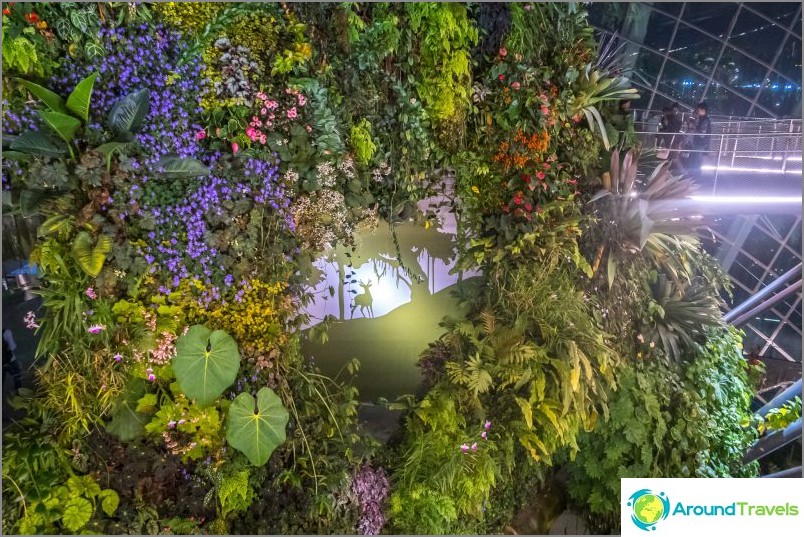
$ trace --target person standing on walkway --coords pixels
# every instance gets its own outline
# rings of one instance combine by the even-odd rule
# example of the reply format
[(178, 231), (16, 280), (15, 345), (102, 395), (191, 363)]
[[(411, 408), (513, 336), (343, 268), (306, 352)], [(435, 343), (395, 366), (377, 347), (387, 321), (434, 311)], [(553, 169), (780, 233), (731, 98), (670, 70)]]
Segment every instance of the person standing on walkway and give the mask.
[(704, 154), (710, 150), (711, 121), (708, 116), (708, 106), (704, 101), (697, 105), (694, 132), (690, 154), (687, 165), (687, 171), (694, 176), (699, 176)]
[(21, 385), (21, 370), (19, 364), (16, 359), (15, 352), (17, 347), (10, 329), (3, 325), (3, 331), (2, 338), (3, 340), (2, 361), (3, 381), (7, 373), (11, 375), (14, 383), (14, 390), (20, 389)]

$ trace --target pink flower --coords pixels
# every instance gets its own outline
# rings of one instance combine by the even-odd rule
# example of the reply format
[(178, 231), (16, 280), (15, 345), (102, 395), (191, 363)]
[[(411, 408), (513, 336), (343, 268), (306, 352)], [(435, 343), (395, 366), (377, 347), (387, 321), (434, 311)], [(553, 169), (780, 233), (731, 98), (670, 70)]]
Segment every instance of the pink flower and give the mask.
[(270, 110), (276, 109), (278, 106), (278, 102), (274, 100), (269, 100), (264, 103), (266, 108)]
[(119, 353), (118, 353), (114, 355), (113, 358), (115, 361), (115, 362), (119, 363), (121, 362), (123, 358), (121, 354)]
[(487, 439), (487, 431), (483, 431), (481, 434), (481, 438), (485, 440)]
[(168, 428), (172, 429), (175, 428), (177, 422), (173, 420), (172, 420), (168, 422)]
[(179, 424), (177, 425), (181, 425), (184, 424), (186, 420), (182, 419), (181, 419), (177, 422)]
[(267, 138), (265, 135), (261, 135), (259, 139), (259, 141), (261, 145), (265, 145), (267, 142)]
[(502, 58), (503, 57), (507, 56), (508, 51), (507, 50), (505, 47), (499, 49), (499, 54)]
[(262, 108), (261, 108), (260, 112), (262, 115), (266, 115), (268, 113), (268, 109), (264, 107)]
[(293, 107), (287, 111), (287, 116), (289, 119), (293, 119), (297, 117), (297, 111), (295, 107)]
[(88, 333), (93, 334), (97, 334), (106, 329), (104, 325), (97, 324), (99, 325), (94, 325), (90, 326), (87, 330)]
[(517, 90), (519, 90), (521, 86), (522, 85), (518, 82), (513, 82), (511, 85), (512, 89)]
[(308, 124), (305, 128), (308, 133), (312, 132), (312, 127), (309, 125)]
[(464, 453), (468, 452), (469, 448), (469, 445), (464, 443), (460, 447), (461, 451)]
[(549, 113), (549, 109), (545, 106), (541, 106), (541, 113), (544, 115), (548, 115)]
[(545, 176), (545, 173), (542, 171), (538, 171), (536, 175), (539, 180), (544, 180)]
[(196, 140), (201, 140), (205, 138), (206, 137), (206, 133), (205, 130), (201, 130), (196, 133)]
[(299, 94), (297, 97), (299, 105), (299, 106), (303, 106), (307, 103), (305, 95)]
[(285, 91), (285, 93), (289, 95), (290, 93), (291, 95), (292, 90), (290, 88), (286, 88)]
[(156, 380), (156, 379), (155, 375), (151, 373), (151, 374), (148, 375), (148, 380), (152, 382)]
[(86, 296), (92, 300), (93, 300), (97, 299), (97, 295), (93, 288), (89, 286), (85, 291)]
[(473, 451), (477, 451), (478, 445), (475, 441), (471, 446), (471, 450)]
[(253, 142), (256, 138), (256, 132), (254, 128), (250, 127), (246, 129), (246, 134)]
[(258, 92), (256, 95), (258, 99), (263, 101), (267, 100), (267, 95), (262, 92)]
[(505, 79), (505, 75), (504, 74), (500, 74), (498, 77), (499, 80), (502, 81)]
[(525, 4), (523, 7), (524, 10), (526, 11), (530, 11), (532, 9), (532, 5), (530, 4)]
[(484, 428), (487, 432), (489, 430), (491, 426), (491, 422), (490, 421), (486, 421), (484, 424)]
[(26, 328), (30, 329), (34, 329), (39, 328), (40, 325), (36, 321), (36, 317), (34, 311), (28, 311), (24, 318), (24, 321), (26, 325)]
[(237, 142), (233, 142), (231, 145), (232, 150), (233, 154), (236, 154), (239, 150), (239, 145)]

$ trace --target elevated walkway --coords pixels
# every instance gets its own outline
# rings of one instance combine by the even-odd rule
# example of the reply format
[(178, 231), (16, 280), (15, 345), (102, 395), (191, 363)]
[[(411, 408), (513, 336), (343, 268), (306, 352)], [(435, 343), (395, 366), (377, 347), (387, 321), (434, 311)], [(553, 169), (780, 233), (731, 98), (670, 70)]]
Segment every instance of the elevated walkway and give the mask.
[[(681, 148), (660, 151), (676, 161), (677, 167), (692, 176), (699, 186), (698, 199), (705, 204), (708, 214), (801, 214), (802, 197), (802, 120), (746, 120), (742, 121), (712, 121), (712, 134), (706, 135), (709, 139), (709, 150), (701, 152), (701, 169), (685, 168), (683, 162), (696, 152)], [(645, 131), (641, 131), (636, 134), (645, 147), (661, 150), (659, 145), (666, 134)], [(693, 134), (677, 133), (674, 142), (683, 141)]]

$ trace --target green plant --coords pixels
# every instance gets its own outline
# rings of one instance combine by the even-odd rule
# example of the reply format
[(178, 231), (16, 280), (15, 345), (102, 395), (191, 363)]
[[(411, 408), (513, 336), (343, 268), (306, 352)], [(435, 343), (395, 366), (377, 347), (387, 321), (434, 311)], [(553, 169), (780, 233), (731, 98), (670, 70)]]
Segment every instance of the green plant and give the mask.
[(235, 380), (240, 364), (240, 355), (236, 343), (229, 334), (220, 330), (213, 331), (201, 325), (196, 325), (189, 328), (188, 332), (180, 337), (176, 343), (176, 355), (172, 365), (178, 382), (182, 392), (201, 406), (207, 406), (213, 403)]
[(134, 412), (144, 415), (153, 414), (153, 418), (144, 428), (145, 432), (154, 437), (162, 439), (167, 447), (173, 454), (181, 456), (183, 460), (198, 460), (221, 446), (221, 418), (218, 409), (214, 407), (202, 407), (196, 404), (192, 404), (184, 394), (173, 391), (173, 399), (163, 399), (157, 411), (157, 394), (145, 393), (138, 401)]
[(796, 396), (795, 398), (786, 402), (779, 407), (769, 410), (764, 417), (756, 416), (753, 421), (756, 422), (757, 429), (760, 435), (766, 434), (771, 432), (783, 430), (800, 418), (802, 414), (802, 402), (800, 397)]
[(692, 346), (686, 361), (681, 365), (655, 360), (637, 361), (617, 370), (618, 389), (609, 402), (609, 418), (598, 423), (594, 431), (581, 437), (578, 457), (570, 467), (572, 478), (569, 489), (571, 496), (591, 513), (603, 530), (616, 529), (620, 510), (617, 493), (623, 477), (749, 477), (756, 474), (757, 466), (741, 463), (745, 449), (754, 441), (755, 433), (742, 425), (748, 416), (753, 390), (740, 346), (741, 334), (733, 328), (708, 329), (706, 344)]
[(264, 465), (278, 446), (285, 442), (286, 436), (285, 430), (289, 417), (288, 413), (278, 396), (269, 388), (260, 388), (256, 399), (247, 393), (240, 393), (230, 405), (227, 428), (227, 439), (230, 445), (244, 453), (252, 464), (256, 466)]
[(610, 150), (611, 146), (607, 133), (606, 125), (597, 107), (601, 103), (608, 101), (618, 101), (628, 99), (639, 99), (637, 89), (630, 88), (630, 83), (625, 77), (611, 77), (593, 68), (590, 64), (584, 72), (584, 76), (579, 78), (581, 87), (576, 91), (576, 96), (571, 106), (571, 114), (584, 113), (589, 126), (594, 131), (596, 125), (597, 126), (605, 148)]
[(604, 173), (604, 189), (598, 192), (590, 201), (595, 211), (593, 215), (606, 222), (611, 222), (603, 227), (603, 237), (598, 247), (592, 269), (595, 274), (605, 258), (608, 285), (612, 286), (620, 264), (629, 257), (644, 252), (658, 270), (665, 271), (677, 278), (681, 275), (688, 280), (692, 277), (687, 266), (672, 254), (672, 249), (681, 242), (681, 248), (696, 248), (698, 243), (694, 230), (704, 225), (696, 207), (690, 204), (688, 198), (695, 190), (695, 184), (689, 179), (671, 175), (668, 164), (664, 161), (657, 166), (646, 181), (644, 191), (637, 190), (637, 170), (639, 162), (639, 150), (633, 149), (628, 151), (621, 163), (618, 149), (612, 153), (610, 176)]
[(363, 118), (360, 122), (351, 127), (350, 136), (351, 145), (354, 151), (357, 162), (365, 166), (370, 162), (376, 151), (376, 146), (372, 139), (372, 128), (371, 124), (367, 119)]
[(471, 75), (469, 49), (477, 43), (478, 33), (464, 6), (451, 3), (433, 3), (407, 3), (406, 8), (411, 32), (418, 37), (419, 51), (419, 67), (420, 79), (417, 84), (417, 90), (431, 117), (437, 121), (443, 122), (455, 119), (465, 113), (469, 103)]
[(19, 531), (23, 534), (34, 534), (53, 531), (66, 530), (75, 534), (87, 525), (94, 515), (98, 504), (107, 516), (113, 516), (119, 504), (119, 497), (113, 489), (102, 489), (91, 475), (71, 476), (65, 484), (56, 487), (50, 490), (48, 494), (42, 501), (36, 500), (31, 503), (20, 522)]
[[(695, 338), (700, 339), (709, 327), (722, 325), (721, 302), (718, 296), (698, 280), (681, 288), (662, 274), (657, 276), (646, 291), (650, 297), (647, 310), (650, 327), (646, 332), (650, 341), (659, 341), (668, 357), (673, 360), (681, 360), (683, 348), (691, 347)], [(648, 287), (647, 282), (643, 282), (644, 287)]]

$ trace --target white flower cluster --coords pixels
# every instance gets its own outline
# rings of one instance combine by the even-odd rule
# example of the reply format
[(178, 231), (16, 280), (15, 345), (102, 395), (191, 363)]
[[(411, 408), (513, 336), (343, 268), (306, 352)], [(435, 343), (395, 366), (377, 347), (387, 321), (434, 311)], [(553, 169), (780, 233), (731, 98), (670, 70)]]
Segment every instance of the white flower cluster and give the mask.
[(325, 189), (300, 197), (292, 207), (292, 213), (303, 248), (315, 252), (325, 251), (331, 248), (337, 240), (350, 237), (353, 231), (352, 227), (347, 218), (347, 209), (344, 197), (341, 193), (328, 189)]

